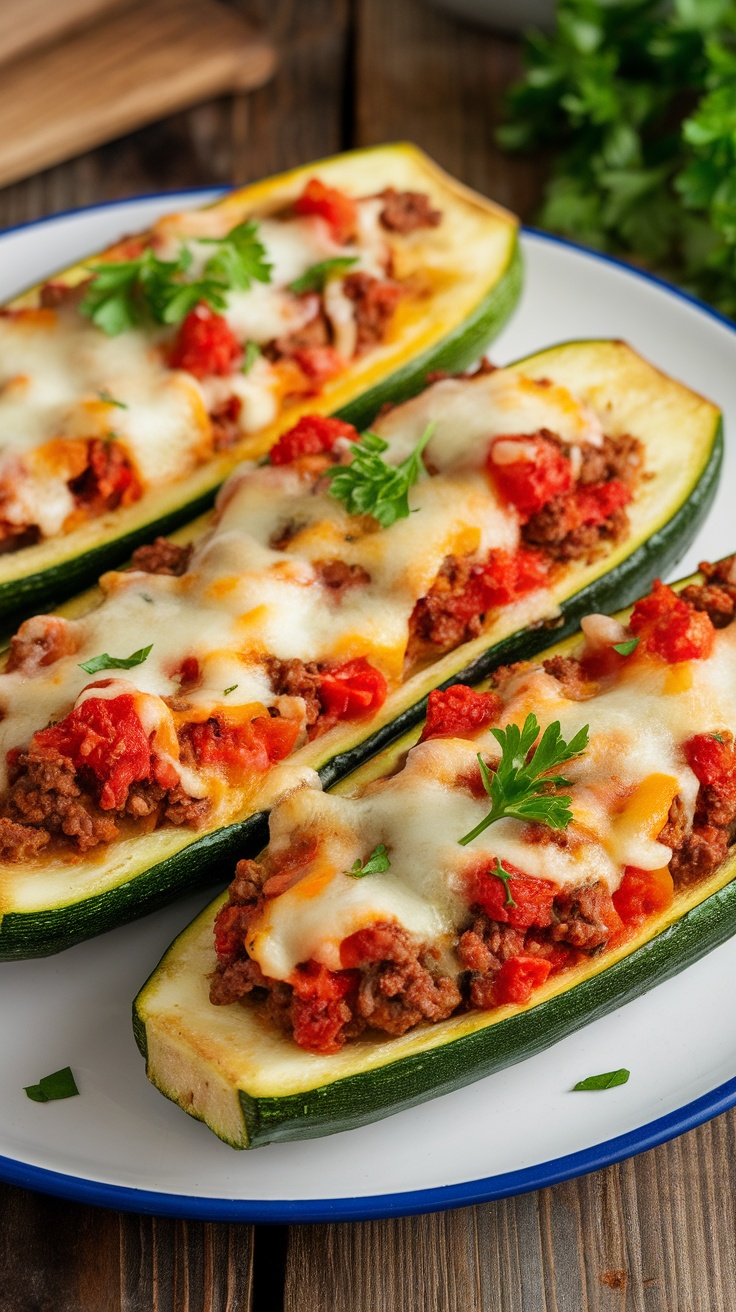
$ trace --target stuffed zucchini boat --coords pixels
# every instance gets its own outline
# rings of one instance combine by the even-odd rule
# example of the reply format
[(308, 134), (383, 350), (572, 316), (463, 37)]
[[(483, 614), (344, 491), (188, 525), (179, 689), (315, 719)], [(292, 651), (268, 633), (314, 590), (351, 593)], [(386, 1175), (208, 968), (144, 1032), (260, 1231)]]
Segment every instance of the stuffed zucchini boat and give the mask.
[(616, 619), (594, 613), (583, 620), (582, 633), (536, 660), (502, 668), (478, 690), (460, 684), (430, 694), (425, 727), (390, 748), (329, 796), (305, 785), (283, 799), (272, 812), (270, 845), (257, 861), (241, 860), (231, 887), (178, 937), (136, 999), (133, 1020), (150, 1079), (162, 1092), (236, 1148), (327, 1134), (380, 1118), (524, 1059), (681, 970), (736, 931), (736, 749), (736, 556), (673, 589), (656, 582), (651, 593)]
[(105, 574), (97, 595), (56, 615), (27, 619), (15, 635), (0, 683), (0, 954), (5, 957), (46, 954), (139, 914), (205, 878), (219, 862), (265, 841), (264, 813), (280, 795), (318, 770), (325, 785), (342, 776), (418, 719), (428, 690), (460, 674), (474, 678), (545, 643), (545, 622), (570, 627), (582, 609), (622, 602), (685, 548), (711, 500), (720, 456), (719, 415), (714, 406), (658, 372), (622, 343), (590, 342), (555, 347), (510, 368), (436, 381), (417, 397), (389, 411), (362, 438), (345, 420), (306, 415), (274, 445), (268, 463), (244, 462), (221, 490), (216, 511), (187, 545), (160, 538), (135, 552), (132, 569)]
[(238, 460), (260, 456), (305, 412), (336, 413), (363, 426), (389, 397), (394, 401), (418, 391), (429, 369), (462, 369), (479, 355), (510, 314), (522, 286), (515, 217), (454, 181), (411, 145), (394, 145), (347, 153), (232, 192), (210, 207), (164, 216), (146, 233), (123, 239), (102, 253), (14, 299), (0, 315), (0, 615), (8, 615), (70, 594), (125, 558), (137, 543), (200, 513)]

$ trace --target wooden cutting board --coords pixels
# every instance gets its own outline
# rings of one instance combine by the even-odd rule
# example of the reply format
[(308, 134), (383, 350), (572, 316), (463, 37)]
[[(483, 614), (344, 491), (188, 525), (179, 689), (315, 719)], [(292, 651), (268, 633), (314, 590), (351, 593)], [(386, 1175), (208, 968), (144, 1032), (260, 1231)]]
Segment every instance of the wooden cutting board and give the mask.
[(115, 8), (121, 8), (132, 0), (54, 0), (54, 4), (46, 0), (0, 0), (0, 62), (7, 62), (34, 47), (50, 44), (73, 31), (86, 25)]
[(120, 0), (70, 0), (79, 20), (96, 5), (111, 12), (52, 45), (42, 45), (0, 69), (0, 187), (182, 108), (220, 94), (257, 87), (268, 79), (275, 65), (275, 50), (233, 11), (213, 0), (149, 0), (120, 6)]

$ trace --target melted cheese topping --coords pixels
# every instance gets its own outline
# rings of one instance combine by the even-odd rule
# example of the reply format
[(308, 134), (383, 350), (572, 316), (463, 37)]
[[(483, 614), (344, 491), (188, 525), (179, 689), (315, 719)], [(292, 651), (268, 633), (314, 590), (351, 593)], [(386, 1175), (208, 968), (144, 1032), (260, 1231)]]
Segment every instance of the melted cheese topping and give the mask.
[[(229, 716), (247, 706), (250, 717), (275, 704), (282, 714), (305, 721), (304, 699), (275, 696), (265, 668), (264, 657), (338, 663), (365, 655), (395, 687), (402, 679), (411, 615), (417, 600), (425, 595), (449, 553), (483, 559), (493, 547), (514, 547), (520, 538), (517, 514), (498, 500), (484, 470), (487, 440), (503, 423), (504, 431), (529, 432), (543, 402), (546, 426), (555, 430), (577, 404), (565, 389), (549, 389), (515, 373), (498, 372), (460, 381), (439, 383), (377, 424), (389, 444), (386, 460), (401, 460), (408, 449), (401, 413), (413, 433), (419, 407), (438, 422), (441, 437), (433, 436), (431, 458), (438, 473), (424, 477), (410, 490), (411, 515), (382, 530), (369, 518), (351, 516), (321, 482), (294, 466), (242, 465), (221, 490), (215, 524), (194, 550), (187, 573), (180, 578), (129, 571), (103, 576), (104, 602), (71, 625), (78, 651), (30, 674), (18, 670), (0, 676), (0, 762), (11, 747), (26, 747), (35, 731), (67, 714), (91, 679), (79, 665), (104, 652), (119, 658), (152, 643), (146, 662), (119, 675), (127, 686), (160, 699), (181, 695), (180, 671), (184, 658), (197, 657), (201, 681), (177, 703), (179, 720), (204, 719), (219, 707)], [(371, 580), (336, 597), (320, 580), (318, 562), (337, 559), (364, 569)], [(549, 614), (553, 602), (542, 589), (524, 600), (538, 615)], [(283, 548), (275, 546), (288, 526), (291, 536)], [(502, 420), (495, 415), (499, 396), (505, 402)]]
[[(691, 823), (699, 784), (683, 755), (682, 744), (697, 732), (736, 731), (736, 624), (717, 632), (711, 658), (670, 667), (648, 657), (629, 661), (614, 684), (584, 702), (566, 699), (557, 680), (538, 666), (523, 667), (503, 688), (504, 709), (497, 724), (522, 723), (532, 710), (543, 727), (558, 719), (566, 742), (583, 726), (589, 725), (590, 745), (583, 756), (563, 767), (571, 786), (573, 820), (567, 830), (567, 846), (537, 839), (526, 824), (506, 817), (490, 826), (464, 848), (457, 842), (488, 814), (489, 800), (475, 797), (457, 781), (474, 770), (479, 749), (490, 763), (498, 759), (501, 749), (486, 729), (467, 738), (435, 739), (413, 747), (401, 772), (368, 788), (362, 797), (345, 798), (302, 789), (278, 803), (271, 816), (271, 852), (288, 850), (297, 834), (306, 833), (318, 842), (315, 856), (291, 889), (267, 901), (247, 947), (268, 976), (286, 980), (298, 964), (312, 958), (338, 970), (340, 940), (380, 920), (396, 921), (421, 940), (446, 951), (468, 919), (468, 893), (463, 874), (472, 869), (480, 853), (562, 887), (601, 881), (614, 892), (627, 865), (657, 871), (669, 863), (673, 852), (657, 840), (675, 795), (681, 799), (687, 822)], [(391, 864), (387, 872), (355, 879), (344, 873), (381, 843), (386, 844)]]
[[(242, 401), (238, 424), (242, 433), (253, 433), (272, 423), (278, 414), (282, 384), (278, 368), (261, 357), (248, 373), (201, 380), (167, 366), (163, 348), (173, 331), (145, 325), (110, 338), (72, 304), (55, 309), (26, 309), (0, 317), (0, 488), (4, 519), (20, 526), (37, 524), (45, 538), (64, 531), (76, 504), (67, 482), (78, 472), (50, 460), (48, 446), (61, 438), (114, 438), (125, 447), (143, 488), (165, 485), (183, 477), (212, 456), (210, 412), (234, 394)], [(359, 230), (356, 242), (343, 247), (335, 242), (325, 221), (318, 217), (263, 219), (257, 229), (272, 271), (269, 284), (254, 282), (248, 290), (229, 290), (223, 313), (238, 340), (264, 344), (302, 329), (319, 312), (319, 296), (296, 296), (288, 286), (314, 265), (339, 255), (354, 258), (353, 269), (384, 278), (391, 252), (378, 222), (382, 201), (366, 200), (359, 203)], [(213, 249), (205, 240), (225, 236), (233, 217), (214, 209), (163, 218), (153, 230), (153, 246), (159, 258), (172, 259), (185, 246), (193, 256), (189, 277), (199, 277)], [(334, 324), (338, 349), (347, 361), (355, 352), (356, 330), (353, 304), (341, 293), (342, 277), (332, 277), (326, 286), (327, 314)]]

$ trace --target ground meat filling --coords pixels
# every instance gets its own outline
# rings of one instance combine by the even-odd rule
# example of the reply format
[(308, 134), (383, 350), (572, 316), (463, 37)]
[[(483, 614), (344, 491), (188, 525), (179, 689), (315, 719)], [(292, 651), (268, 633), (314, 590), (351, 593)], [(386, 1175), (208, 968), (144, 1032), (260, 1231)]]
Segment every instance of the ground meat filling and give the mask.
[(307, 726), (315, 725), (321, 713), (321, 704), (319, 693), (321, 682), (319, 667), (315, 662), (304, 662), (298, 659), (281, 660), (275, 657), (269, 657), (266, 661), (266, 668), (274, 693), (279, 696), (301, 697), (305, 704)]
[(433, 208), (429, 197), (424, 193), (410, 191), (400, 192), (389, 186), (380, 195), (384, 203), (380, 216), (380, 222), (386, 230), (404, 235), (422, 228), (438, 226), (442, 219), (442, 212)]
[(705, 579), (705, 583), (689, 585), (679, 594), (697, 610), (708, 614), (715, 628), (722, 628), (730, 624), (736, 613), (736, 562), (733, 556), (717, 563), (701, 562), (699, 568)]
[(357, 332), (357, 352), (359, 353), (383, 341), (401, 293), (399, 286), (391, 282), (378, 279), (367, 273), (360, 271), (347, 275), (343, 283), (343, 290), (346, 297), (353, 302)]
[(131, 563), (132, 569), (150, 574), (181, 576), (187, 571), (194, 545), (180, 546), (164, 537), (158, 537), (153, 543), (138, 547), (132, 554)]
[(467, 597), (468, 587), (476, 562), (450, 554), (445, 559), (429, 592), (418, 601), (411, 616), (409, 650), (419, 641), (432, 645), (444, 651), (450, 650), (480, 633), (485, 618), (484, 614), (467, 615)]
[[(617, 507), (596, 522), (578, 523), (579, 515), (575, 499), (564, 493), (553, 498), (530, 518), (522, 529), (522, 539), (527, 545), (544, 549), (553, 560), (564, 562), (576, 559), (592, 560), (604, 544), (616, 544), (625, 534), (630, 523), (626, 507)], [(639, 476), (643, 465), (643, 448), (640, 441), (627, 433), (613, 438), (605, 435), (601, 448), (586, 443), (579, 446), (581, 462), (576, 484), (580, 489), (597, 487), (616, 480), (631, 488)], [(554, 436), (550, 435), (568, 457), (571, 451)]]

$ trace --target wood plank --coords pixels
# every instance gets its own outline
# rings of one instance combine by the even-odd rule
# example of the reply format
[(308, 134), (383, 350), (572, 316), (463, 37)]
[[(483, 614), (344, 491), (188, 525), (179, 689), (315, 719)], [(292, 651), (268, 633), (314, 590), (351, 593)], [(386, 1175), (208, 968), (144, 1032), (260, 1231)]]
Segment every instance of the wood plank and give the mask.
[(52, 6), (46, 0), (4, 0), (0, 7), (0, 62), (5, 63), (34, 48), (48, 44), (67, 36), (114, 9), (122, 7), (131, 0), (55, 0)]
[(34, 1309), (58, 1312), (250, 1312), (252, 1301), (253, 1226), (214, 1224), (120, 1214), (37, 1195), (9, 1186), (0, 1186), (0, 1309)]
[(274, 48), (232, 11), (214, 0), (158, 0), (154, 6), (143, 0), (57, 45), (32, 54), (5, 68), (0, 83), (0, 120), (4, 124), (0, 147), (0, 183), (7, 183), (183, 107), (228, 91), (247, 89), (265, 82), (274, 68)]
[(310, 1312), (421, 1312), (429, 1308), (450, 1312), (731, 1312), (736, 1305), (736, 1218), (730, 1180), (736, 1144), (736, 1112), (730, 1112), (671, 1143), (609, 1169), (533, 1194), (432, 1216), (347, 1225), (293, 1228), (290, 1238), (284, 1312), (302, 1312), (305, 1289), (311, 1290)]
[(368, 145), (394, 139), (414, 140), (454, 175), (529, 219), (539, 204), (543, 167), (538, 159), (506, 157), (494, 141), (494, 129), (502, 119), (504, 90), (517, 77), (521, 65), (518, 41), (449, 19), (420, 0), (358, 0), (356, 77), (357, 99), (355, 116), (357, 144)]

